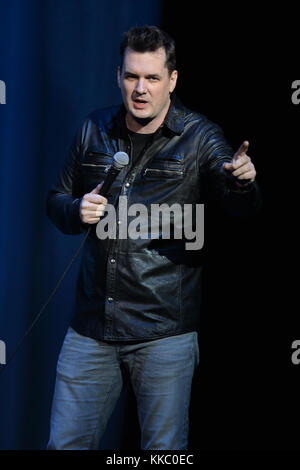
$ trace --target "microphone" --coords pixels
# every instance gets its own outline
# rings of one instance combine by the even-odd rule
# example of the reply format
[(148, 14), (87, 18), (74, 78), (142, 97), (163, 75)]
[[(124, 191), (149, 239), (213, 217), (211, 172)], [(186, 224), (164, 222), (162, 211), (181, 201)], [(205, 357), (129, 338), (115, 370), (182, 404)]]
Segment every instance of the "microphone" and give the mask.
[(122, 151), (118, 151), (113, 157), (113, 163), (108, 171), (107, 175), (101, 188), (100, 193), (102, 196), (107, 197), (108, 192), (112, 184), (121, 170), (123, 169), (123, 167), (127, 166), (129, 162), (129, 158), (127, 153)]

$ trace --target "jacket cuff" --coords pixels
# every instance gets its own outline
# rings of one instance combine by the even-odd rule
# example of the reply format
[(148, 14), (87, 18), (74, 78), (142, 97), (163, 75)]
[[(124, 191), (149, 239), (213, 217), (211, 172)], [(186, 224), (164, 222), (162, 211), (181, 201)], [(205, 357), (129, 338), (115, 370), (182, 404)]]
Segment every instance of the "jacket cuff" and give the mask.
[(239, 188), (235, 187), (235, 189), (230, 188), (229, 194), (229, 198), (231, 202), (232, 211), (233, 215), (237, 215), (243, 218), (255, 215), (260, 211), (262, 203), (261, 193), (257, 184), (255, 180), (254, 182), (250, 184), (243, 188)]
[(71, 222), (73, 230), (74, 231), (82, 232), (86, 230), (89, 226), (89, 224), (85, 223), (81, 220), (80, 213), (80, 205), (82, 200), (82, 196), (81, 198), (74, 199), (74, 200), (71, 207)]
[(246, 193), (250, 192), (254, 190), (254, 186), (253, 182), (244, 184), (244, 185), (239, 186), (234, 182), (232, 182), (231, 186), (231, 190), (232, 192), (241, 193)]

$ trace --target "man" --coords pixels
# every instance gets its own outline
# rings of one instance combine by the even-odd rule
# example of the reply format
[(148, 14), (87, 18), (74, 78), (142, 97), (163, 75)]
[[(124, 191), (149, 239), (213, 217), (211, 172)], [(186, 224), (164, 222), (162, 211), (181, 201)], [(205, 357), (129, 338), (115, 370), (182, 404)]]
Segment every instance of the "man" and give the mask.
[[(150, 209), (152, 204), (190, 204), (194, 207), (200, 202), (204, 182), (209, 189), (208, 193), (228, 212), (243, 215), (256, 213), (260, 202), (254, 165), (247, 154), (248, 142), (244, 142), (235, 154), (226, 141), (220, 128), (201, 115), (185, 108), (174, 94), (177, 78), (174, 41), (164, 32), (155, 27), (135, 27), (127, 32), (121, 45), (121, 64), (118, 70), (118, 81), (124, 105), (95, 111), (87, 117), (76, 136), (62, 174), (48, 196), (48, 216), (63, 233), (78, 234), (93, 226), (86, 242), (77, 288), (76, 311), (59, 356), (51, 419), (51, 430), (48, 449), (96, 449), (121, 391), (123, 377), (129, 377), (136, 397), (142, 449), (186, 449), (188, 445), (188, 418), (192, 378), (199, 361), (197, 334), (200, 304), (199, 287), (201, 279), (201, 266), (194, 262), (195, 252), (186, 250), (183, 239), (155, 237), (132, 237), (98, 238), (96, 229), (108, 202), (117, 209), (121, 196), (126, 197), (128, 207), (138, 202)], [(116, 151), (126, 151), (130, 158), (128, 167), (123, 168), (111, 187), (107, 198), (101, 196), (101, 186)], [(118, 219), (117, 236), (124, 220)]]

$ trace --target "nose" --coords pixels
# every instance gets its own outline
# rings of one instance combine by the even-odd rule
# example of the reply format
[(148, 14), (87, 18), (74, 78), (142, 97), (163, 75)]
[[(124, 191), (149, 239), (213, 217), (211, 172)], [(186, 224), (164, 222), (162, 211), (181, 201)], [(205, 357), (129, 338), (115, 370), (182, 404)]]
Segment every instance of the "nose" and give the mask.
[(143, 79), (139, 79), (136, 84), (135, 91), (140, 94), (142, 94), (146, 93), (147, 89), (146, 91), (146, 85), (144, 80)]

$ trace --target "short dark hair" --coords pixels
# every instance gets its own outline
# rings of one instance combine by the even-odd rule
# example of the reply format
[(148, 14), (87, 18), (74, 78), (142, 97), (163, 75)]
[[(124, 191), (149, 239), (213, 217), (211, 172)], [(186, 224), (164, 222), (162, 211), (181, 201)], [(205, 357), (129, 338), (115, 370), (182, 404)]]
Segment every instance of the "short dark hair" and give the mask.
[(171, 76), (172, 71), (176, 69), (176, 58), (175, 43), (174, 39), (165, 32), (155, 26), (150, 26), (146, 25), (139, 27), (133, 27), (128, 31), (124, 33), (124, 37), (121, 43), (120, 48), (121, 59), (120, 68), (122, 71), (125, 49), (128, 47), (137, 52), (155, 52), (159, 47), (164, 47), (166, 54), (166, 66)]

